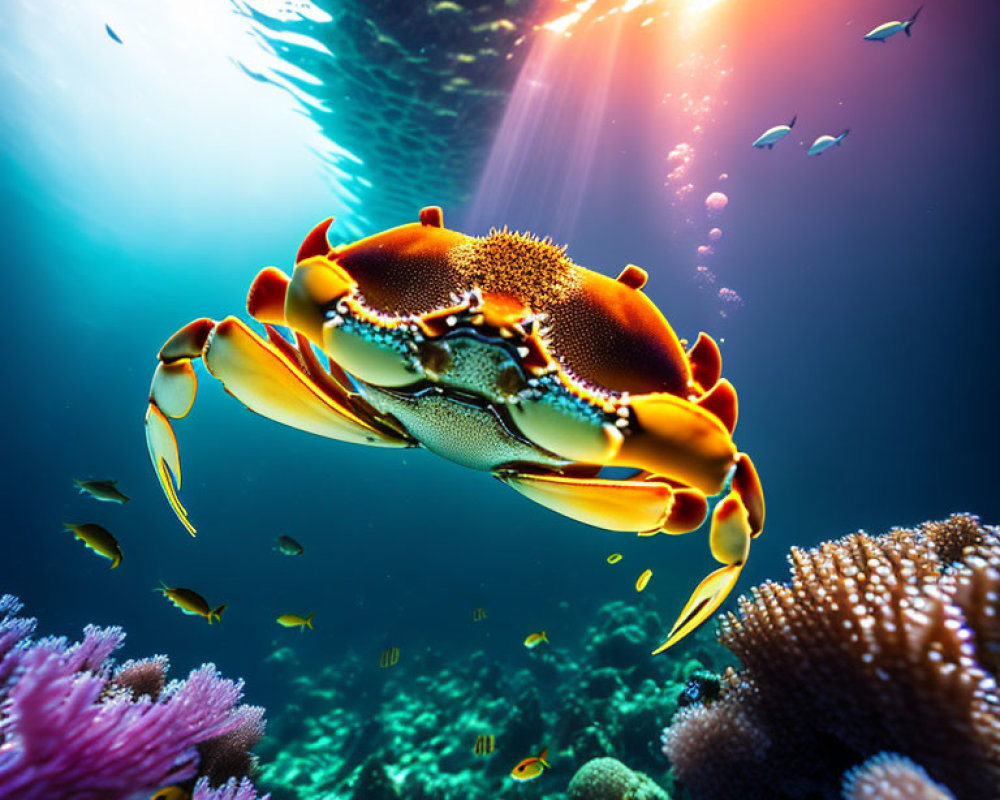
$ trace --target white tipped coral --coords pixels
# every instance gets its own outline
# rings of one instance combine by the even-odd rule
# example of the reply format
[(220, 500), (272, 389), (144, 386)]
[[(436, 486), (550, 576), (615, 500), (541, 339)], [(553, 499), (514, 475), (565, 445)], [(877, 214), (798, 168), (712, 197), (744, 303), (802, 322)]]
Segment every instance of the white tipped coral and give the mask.
[[(674, 761), (675, 773), (702, 800), (724, 797), (731, 783), (754, 775), (743, 799), (805, 797), (811, 792), (831, 792), (844, 770), (885, 749), (912, 758), (964, 800), (996, 800), (995, 787), (1000, 785), (1000, 702), (996, 692), (998, 596), (1000, 592), (1000, 533), (970, 516), (957, 515), (946, 521), (875, 537), (860, 532), (809, 550), (791, 550), (792, 578), (785, 585), (769, 582), (755, 588), (723, 622), (719, 640), (741, 659), (745, 670), (731, 677), (720, 702), (682, 714), (668, 731), (666, 753)], [(741, 759), (717, 758), (717, 753), (739, 752), (748, 726), (767, 748), (739, 774)], [(733, 747), (724, 743), (729, 725)]]

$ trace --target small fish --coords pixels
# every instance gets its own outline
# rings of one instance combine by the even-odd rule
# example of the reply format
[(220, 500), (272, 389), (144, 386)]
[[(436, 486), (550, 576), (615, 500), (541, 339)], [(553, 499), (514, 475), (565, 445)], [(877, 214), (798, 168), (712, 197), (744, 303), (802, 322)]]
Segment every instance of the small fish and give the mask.
[(528, 781), (538, 778), (550, 765), (547, 761), (547, 747), (538, 756), (526, 758), (517, 764), (510, 773), (510, 777), (518, 781)]
[(549, 643), (545, 630), (530, 634), (524, 641), (524, 646), (530, 649), (533, 649), (543, 642)]
[(698, 670), (692, 674), (677, 700), (678, 707), (683, 707), (698, 703), (707, 703), (718, 699), (721, 693), (721, 681), (718, 676), (705, 670)]
[(150, 798), (150, 800), (187, 800), (191, 797), (190, 793), (179, 786), (173, 785), (157, 790)]
[(617, 563), (622, 560), (622, 554), (618, 553), (613, 553), (606, 558), (606, 562), (609, 564), (613, 564)]
[(284, 627), (299, 627), (302, 631), (306, 627), (313, 629), (312, 620), (316, 614), (312, 613), (305, 618), (295, 614), (285, 614), (278, 617), (276, 621), (280, 625)]
[(487, 613), (484, 608), (475, 608), (472, 613), (472, 617), (474, 621), (484, 621), (487, 617)]
[(101, 526), (93, 523), (78, 525), (63, 523), (63, 527), (73, 533), (76, 538), (81, 540), (90, 549), (99, 555), (110, 560), (112, 569), (116, 568), (122, 561), (122, 554), (119, 544), (113, 535)]
[(382, 652), (379, 659), (379, 668), (385, 668), (393, 666), (399, 662), (399, 649), (396, 647), (391, 647)]
[(475, 755), (488, 755), (494, 752), (495, 746), (495, 739), (494, 735), (480, 735), (475, 738), (474, 751)]
[(284, 535), (275, 538), (275, 545), (274, 549), (279, 551), (283, 554), (291, 556), (295, 556), (300, 555), (304, 552), (304, 548), (294, 538)]
[(797, 119), (796, 114), (787, 125), (778, 125), (770, 128), (762, 134), (752, 143), (752, 147), (759, 149), (764, 148), (773, 149), (774, 145), (790, 133)]
[(122, 40), (110, 26), (109, 24), (106, 24), (106, 31), (110, 38), (114, 41), (120, 44), (124, 44)]
[(100, 501), (111, 502), (122, 504), (129, 502), (129, 497), (125, 495), (117, 489), (117, 480), (97, 481), (88, 481), (74, 480), (74, 485), (79, 489), (79, 493), (89, 495), (95, 499)]
[(635, 588), (637, 592), (642, 592), (648, 583), (652, 575), (652, 569), (647, 569), (638, 577)]
[(836, 136), (828, 135), (823, 135), (817, 138), (809, 148), (807, 152), (808, 157), (820, 154), (835, 145), (839, 146), (842, 141), (849, 133), (851, 129), (846, 129)]
[(866, 40), (884, 42), (892, 36), (902, 31), (909, 37), (911, 36), (910, 29), (924, 6), (920, 6), (909, 20), (902, 21), (896, 20), (884, 23), (878, 26), (866, 34), (863, 38)]
[(171, 588), (162, 583), (156, 590), (160, 592), (185, 614), (201, 616), (207, 619), (208, 623), (212, 625), (213, 619), (221, 621), (222, 614), (228, 605), (224, 603), (213, 610), (202, 596), (192, 590), (184, 588)]

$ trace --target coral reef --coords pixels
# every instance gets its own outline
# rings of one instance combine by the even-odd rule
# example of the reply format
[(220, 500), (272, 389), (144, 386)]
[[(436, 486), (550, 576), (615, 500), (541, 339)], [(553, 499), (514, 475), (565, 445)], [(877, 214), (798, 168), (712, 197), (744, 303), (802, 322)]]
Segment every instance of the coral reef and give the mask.
[(222, 735), (199, 743), (197, 747), (199, 755), (199, 774), (206, 777), (210, 785), (218, 786), (234, 778), (249, 778), (257, 769), (258, 761), (252, 750), (260, 742), (265, 730), (264, 711), (263, 707), (241, 706), (231, 713), (238, 721), (236, 727)]
[(576, 772), (567, 789), (567, 800), (670, 800), (669, 795), (645, 775), (633, 771), (615, 758), (597, 758), (586, 763)]
[(133, 700), (147, 694), (154, 702), (158, 699), (166, 684), (166, 673), (169, 661), (165, 656), (159, 655), (149, 659), (137, 660), (130, 660), (116, 670), (112, 679), (112, 684), (131, 690)]
[(909, 760), (893, 754), (880, 754), (852, 770), (845, 776), (843, 791), (844, 800), (954, 800), (954, 795), (931, 781), (925, 771)]
[(673, 764), (674, 774), (699, 800), (834, 797), (844, 771), (885, 750), (912, 759), (961, 800), (996, 800), (1000, 783), (1000, 701), (997, 696), (998, 612), (1000, 608), (1000, 532), (965, 514), (947, 520), (873, 537), (861, 532), (808, 550), (791, 550), (792, 579), (787, 584), (765, 583), (740, 600), (738, 614), (729, 614), (721, 626), (720, 640), (743, 664), (742, 670), (724, 675), (722, 697), (714, 703), (683, 709), (664, 733), (664, 751)]
[(246, 778), (238, 779), (234, 777), (219, 787), (214, 789), (210, 787), (208, 778), (202, 776), (195, 784), (191, 800), (269, 800), (269, 796), (259, 797), (252, 782)]
[[(502, 800), (529, 796), (543, 800), (562, 799), (576, 768), (588, 761), (611, 756), (655, 777), (663, 776), (668, 763), (655, 746), (662, 724), (676, 711), (679, 695), (691, 676), (726, 653), (708, 634), (697, 634), (677, 648), (682, 659), (652, 658), (648, 643), (662, 633), (663, 623), (651, 609), (615, 602), (602, 607), (581, 640), (529, 650), (520, 647), (502, 660), (488, 658), (481, 650), (451, 663), (434, 651), (409, 653), (404, 667), (384, 671), (353, 657), (315, 671), (304, 668), (289, 647), (272, 656), (276, 682), (297, 687), (292, 702), (269, 725), (269, 734), (262, 743), (259, 784), (277, 800), (391, 800)], [(536, 754), (546, 746), (551, 767), (529, 785), (516, 784), (507, 774), (521, 759)], [(482, 757), (472, 751), (477, 735), (494, 735), (496, 751)], [(649, 780), (642, 783), (649, 799), (666, 797)]]
[[(200, 773), (198, 746), (210, 740), (231, 736), (250, 724), (262, 725), (262, 710), (237, 705), (242, 693), (242, 683), (220, 678), (213, 665), (203, 665), (182, 681), (166, 682), (166, 657), (127, 663), (115, 672), (110, 656), (125, 639), (122, 629), (86, 626), (83, 641), (72, 645), (60, 637), (31, 641), (35, 620), (16, 617), (22, 605), (11, 595), (0, 596), (0, 796), (7, 800), (121, 800), (195, 778)], [(253, 800), (253, 786), (232, 784), (215, 793), (205, 780), (196, 794), (205, 800)]]

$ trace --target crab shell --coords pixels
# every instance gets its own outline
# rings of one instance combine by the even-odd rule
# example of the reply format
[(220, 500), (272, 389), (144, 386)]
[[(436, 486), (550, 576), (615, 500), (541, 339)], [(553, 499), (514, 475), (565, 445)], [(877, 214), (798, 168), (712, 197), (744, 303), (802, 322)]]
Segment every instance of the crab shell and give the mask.
[[(708, 514), (708, 497), (729, 491), (713, 510), (710, 540), (713, 555), (725, 565), (699, 584), (659, 653), (706, 620), (736, 583), (752, 539), (763, 526), (763, 494), (750, 458), (737, 451), (731, 436), (737, 417), (736, 391), (721, 375), (721, 357), (714, 340), (702, 333), (688, 352), (654, 304), (641, 292), (647, 273), (631, 264), (614, 280), (575, 264), (552, 242), (504, 230), (477, 239), (444, 227), (440, 208), (429, 207), (413, 222), (337, 248), (327, 242), (328, 219), (313, 229), (300, 248), (292, 277), (269, 267), (252, 283), (247, 311), (267, 327), (267, 342), (237, 319), (194, 321), (165, 343), (151, 391), (147, 430), (153, 465), (178, 518), (194, 533), (176, 493), (180, 485), (179, 457), (169, 418), (187, 414), (197, 389), (191, 359), (198, 358), (249, 408), (286, 424), (336, 439), (386, 446), (422, 446), (458, 463), (490, 472), (527, 497), (562, 514), (606, 529), (680, 533), (699, 528)], [(624, 481), (601, 476), (602, 468), (631, 467), (636, 473)], [(325, 352), (330, 364), (324, 370), (313, 348)], [(295, 345), (274, 328), (290, 328)]]

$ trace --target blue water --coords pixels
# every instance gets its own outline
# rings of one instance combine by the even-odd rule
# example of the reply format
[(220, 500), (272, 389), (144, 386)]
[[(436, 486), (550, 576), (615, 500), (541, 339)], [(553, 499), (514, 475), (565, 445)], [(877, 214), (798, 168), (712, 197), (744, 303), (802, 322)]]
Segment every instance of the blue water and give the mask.
[[(490, 478), (421, 452), (368, 449), (309, 436), (248, 413), (199, 367), (200, 389), (193, 414), (176, 423), (184, 476), (182, 497), (200, 533), (191, 539), (172, 516), (148, 464), (142, 422), (157, 349), (174, 330), (194, 317), (244, 314), (245, 289), (259, 268), (273, 264), (290, 271), (296, 247), (315, 222), (330, 214), (365, 214), (318, 153), (333, 141), (295, 98), (238, 68), (256, 44), (222, 0), (203, 12), (139, 3), (19, 2), (0, 6), (0, 68), (4, 73), (0, 119), (0, 237), (4, 251), (3, 508), (8, 511), (0, 552), (0, 590), (18, 594), (46, 632), (75, 636), (87, 622), (126, 626), (126, 657), (168, 652), (178, 673), (209, 659), (229, 675), (245, 675), (250, 700), (280, 706), (289, 688), (274, 683), (265, 657), (290, 643), (312, 664), (334, 662), (353, 651), (375, 660), (386, 645), (462, 658), (475, 649), (516, 660), (526, 633), (545, 628), (553, 640), (574, 638), (607, 600), (635, 597), (632, 585), (641, 566), (655, 569), (647, 594), (668, 622), (712, 563), (703, 534), (646, 540), (585, 527), (533, 505)], [(1000, 174), (994, 143), (1000, 109), (992, 32), (1000, 18), (995, 3), (973, 1), (958, 8), (928, 8), (912, 41), (936, 57), (903, 52), (892, 81), (875, 87), (866, 68), (845, 64), (842, 85), (828, 75), (822, 98), (852, 95), (852, 138), (827, 161), (764, 160), (746, 144), (757, 132), (763, 86), (732, 85), (727, 124), (718, 127), (712, 158), (729, 173), (725, 271), (738, 281), (746, 306), (726, 319), (691, 279), (693, 236), (677, 230), (651, 198), (660, 182), (626, 133), (602, 153), (573, 229), (558, 232), (575, 261), (613, 275), (629, 261), (650, 270), (648, 293), (683, 337), (705, 330), (723, 339), (724, 373), (740, 391), (738, 445), (752, 455), (764, 481), (769, 516), (736, 591), (784, 574), (786, 550), (863, 528), (875, 532), (965, 510), (998, 521), (996, 400), (998, 327), (994, 196)], [(116, 571), (59, 530), (63, 522), (99, 522), (119, 537), (125, 560)], [(152, 589), (162, 580), (230, 605), (221, 625), (181, 615)], [(124, 507), (76, 496), (72, 479), (111, 477), (133, 500)], [(444, 202), (413, 183), (394, 187), (385, 175), (370, 194), (413, 198), (410, 216), (380, 221), (382, 226), (414, 221), (419, 206)], [(445, 222), (460, 222), (479, 175), (470, 169), (465, 185), (453, 185)], [(316, 631), (281, 630), (274, 616), (316, 612)], [(797, 112), (820, 114), (821, 101), (787, 78)], [(294, 535), (307, 552), (292, 559), (270, 549), (277, 534)], [(490, 146), (489, 131), (462, 151), (469, 164), (481, 164)], [(546, 235), (556, 216), (500, 220)], [(339, 168), (369, 181), (384, 173), (342, 157)], [(636, 570), (611, 570), (603, 560), (614, 549)], [(489, 611), (489, 626), (471, 626), (470, 613), (480, 605)], [(608, 118), (629, 116), (624, 96), (610, 103)], [(125, 44), (117, 45), (103, 31), (109, 20)], [(876, 4), (892, 18), (895, 3)]]

